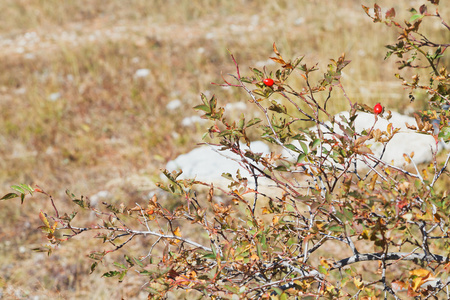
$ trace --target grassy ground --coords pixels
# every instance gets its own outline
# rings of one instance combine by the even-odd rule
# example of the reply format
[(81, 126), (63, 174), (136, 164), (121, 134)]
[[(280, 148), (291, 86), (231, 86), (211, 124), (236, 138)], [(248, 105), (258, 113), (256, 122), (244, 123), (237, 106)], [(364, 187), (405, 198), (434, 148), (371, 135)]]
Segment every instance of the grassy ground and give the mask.
[[(371, 7), (373, 1), (338, 1), (323, 5), (322, 1), (293, 1), (133, 0), (67, 0), (2, 0), (0, 4), (0, 113), (0, 164), (1, 194), (7, 193), (11, 184), (24, 183), (38, 185), (53, 194), (63, 208), (69, 201), (64, 196), (65, 188), (88, 197), (106, 189), (115, 201), (130, 203), (146, 199), (155, 189), (154, 182), (167, 161), (196, 146), (206, 126), (198, 123), (183, 125), (183, 119), (198, 115), (192, 108), (200, 102), (199, 93), (217, 94), (222, 104), (246, 100), (242, 93), (209, 84), (221, 81), (221, 75), (235, 71), (227, 49), (236, 56), (244, 74), (249, 66), (274, 68), (269, 59), (274, 41), (285, 58), (306, 55), (307, 64), (318, 62), (323, 69), (331, 58), (337, 58), (343, 51), (352, 62), (344, 72), (344, 82), (351, 99), (371, 105), (380, 102), (391, 110), (421, 109), (421, 101), (410, 104), (407, 95), (393, 75), (396, 71), (394, 59), (384, 61), (384, 45), (395, 40), (395, 31), (379, 24), (373, 24), (361, 8), (361, 3)], [(36, 210), (49, 208), (45, 199), (37, 197), (27, 204), (2, 203), (0, 239), (0, 290), (9, 297), (30, 298), (34, 296), (66, 299), (139, 298), (145, 295), (139, 292), (143, 281), (138, 279), (116, 285), (114, 280), (100, 279), (99, 274), (87, 275), (89, 266), (85, 257), (90, 248), (80, 240), (72, 242), (73, 246), (60, 249), (50, 258), (29, 251), (42, 242)], [(347, 108), (339, 98), (332, 103), (332, 111), (337, 112)], [(395, 3), (398, 15), (406, 17), (406, 5)], [(148, 70), (146, 76), (138, 77), (140, 68)], [(178, 108), (170, 109), (169, 103), (179, 103)], [(380, 5), (385, 4), (398, 1), (379, 1)], [(448, 38), (437, 32), (437, 38)]]

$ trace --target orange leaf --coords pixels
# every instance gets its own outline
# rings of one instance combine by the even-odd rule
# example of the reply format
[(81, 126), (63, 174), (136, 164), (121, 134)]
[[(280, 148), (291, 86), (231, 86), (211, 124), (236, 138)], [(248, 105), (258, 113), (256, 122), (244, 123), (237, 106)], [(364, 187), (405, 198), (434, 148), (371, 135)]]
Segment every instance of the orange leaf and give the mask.
[(408, 164), (412, 162), (411, 161), (407, 154), (404, 153), (403, 155), (404, 159)]
[(424, 278), (422, 277), (427, 277), (429, 276), (431, 272), (427, 270), (423, 269), (416, 269), (409, 272), (411, 276), (416, 276), (420, 277)]
[(275, 54), (281, 58), (281, 56), (278, 50), (277, 49), (276, 45), (277, 44), (273, 43), (273, 50)]
[(173, 233), (175, 236), (181, 237), (181, 231), (179, 227), (177, 227)]

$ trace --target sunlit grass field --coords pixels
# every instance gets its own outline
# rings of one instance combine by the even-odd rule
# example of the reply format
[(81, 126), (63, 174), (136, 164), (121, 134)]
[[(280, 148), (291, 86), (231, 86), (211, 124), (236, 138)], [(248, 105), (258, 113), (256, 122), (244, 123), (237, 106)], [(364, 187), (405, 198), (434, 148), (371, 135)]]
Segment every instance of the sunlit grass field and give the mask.
[[(419, 95), (414, 103), (409, 103), (408, 94), (394, 76), (397, 71), (394, 57), (384, 61), (386, 50), (383, 46), (396, 40), (396, 29), (373, 23), (365, 14), (360, 5), (373, 6), (374, 1), (312, 1), (303, 1), (137, 0), (44, 0), (2, 0), (0, 4), (0, 179), (2, 195), (10, 191), (9, 186), (18, 183), (37, 185), (54, 196), (61, 207), (67, 207), (70, 202), (65, 195), (66, 188), (78, 195), (93, 196), (102, 191), (108, 191), (108, 200), (130, 204), (145, 200), (156, 191), (155, 183), (159, 178), (160, 170), (170, 160), (194, 148), (208, 126), (204, 123), (187, 121), (200, 115), (191, 108), (200, 103), (200, 93), (216, 94), (220, 104), (243, 102), (252, 110), (243, 91), (221, 88), (211, 82), (221, 83), (221, 76), (235, 71), (230, 52), (236, 57), (243, 75), (250, 75), (249, 67), (266, 68), (270, 71), (276, 68), (270, 58), (274, 41), (285, 59), (304, 55), (307, 65), (319, 63), (318, 75), (322, 74), (331, 58), (337, 59), (344, 51), (351, 63), (344, 71), (343, 82), (347, 93), (354, 101), (372, 105), (380, 101), (389, 110), (408, 112), (424, 108), (424, 98)], [(72, 241), (49, 257), (31, 251), (43, 242), (37, 211), (51, 207), (44, 197), (27, 198), (25, 203), (1, 202), (0, 257), (0, 294), (10, 299), (121, 299), (145, 298), (145, 278), (131, 277), (119, 285), (115, 279), (99, 278), (108, 266), (89, 276), (89, 262), (85, 255), (96, 247), (80, 240)], [(409, 18), (407, 9), (419, 1), (377, 1), (384, 8), (395, 7), (399, 20)], [(428, 29), (437, 41), (449, 40), (450, 36), (440, 33), (437, 19)], [(346, 102), (338, 97), (330, 102), (333, 114), (348, 108)], [(441, 5), (444, 18), (450, 16), (449, 9)], [(132, 245), (133, 251), (138, 251), (143, 245)]]

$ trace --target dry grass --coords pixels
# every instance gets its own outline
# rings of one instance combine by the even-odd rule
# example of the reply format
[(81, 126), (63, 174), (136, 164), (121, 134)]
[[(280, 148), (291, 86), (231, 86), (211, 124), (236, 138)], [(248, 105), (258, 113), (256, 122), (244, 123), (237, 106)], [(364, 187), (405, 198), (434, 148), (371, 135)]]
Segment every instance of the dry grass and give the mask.
[[(101, 190), (109, 190), (116, 201), (133, 202), (144, 199), (155, 189), (153, 182), (159, 177), (159, 170), (169, 160), (194, 147), (200, 141), (205, 125), (182, 126), (183, 118), (198, 114), (190, 108), (199, 103), (199, 93), (218, 94), (221, 104), (246, 100), (238, 91), (211, 86), (209, 82), (220, 82), (220, 74), (234, 71), (227, 49), (234, 53), (244, 74), (249, 66), (276, 68), (267, 59), (272, 55), (271, 46), (274, 41), (285, 57), (305, 55), (308, 65), (320, 61), (320, 67), (325, 68), (329, 58), (337, 58), (343, 51), (352, 62), (347, 68), (344, 80), (348, 93), (355, 101), (373, 104), (380, 101), (390, 109), (403, 111), (410, 105), (405, 92), (394, 77), (395, 60), (384, 61), (384, 44), (395, 39), (395, 31), (370, 21), (360, 7), (360, 1), (331, 2), (326, 6), (320, 1), (249, 1), (177, 0), (163, 1), (129, 0), (67, 0), (5, 0), (0, 2), (0, 64), (2, 68), (0, 75), (0, 175), (3, 194), (9, 191), (9, 185), (19, 183), (37, 184), (53, 194), (63, 208), (69, 201), (62, 195), (66, 187), (77, 194), (92, 195)], [(25, 298), (35, 296), (46, 298), (139, 298), (140, 279), (131, 280), (115, 286), (114, 281), (99, 279), (98, 273), (88, 277), (85, 255), (89, 250), (83, 242), (75, 241), (49, 258), (29, 252), (41, 242), (36, 215), (29, 214), (48, 207), (45, 200), (38, 197), (25, 205), (2, 203), (0, 241), (0, 287), (8, 297)], [(339, 98), (333, 102), (332, 112), (337, 112), (347, 108)], [(172, 111), (166, 105), (177, 98), (182, 105)], [(149, 69), (148, 77), (135, 77), (138, 69)], [(397, 12), (405, 16), (406, 7), (396, 3)], [(417, 109), (423, 105), (418, 101), (412, 105)]]

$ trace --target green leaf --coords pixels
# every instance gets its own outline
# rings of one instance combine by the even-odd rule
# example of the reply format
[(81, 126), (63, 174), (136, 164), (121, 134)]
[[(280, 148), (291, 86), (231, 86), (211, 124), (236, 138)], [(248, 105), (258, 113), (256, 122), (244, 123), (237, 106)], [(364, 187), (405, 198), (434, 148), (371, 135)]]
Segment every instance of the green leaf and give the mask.
[(261, 122), (261, 119), (257, 118), (253, 118), (255, 119), (251, 119), (247, 124), (246, 127), (250, 127), (257, 124)]
[(420, 14), (415, 14), (410, 18), (409, 22), (413, 22), (418, 19), (422, 19), (424, 16)]
[(266, 234), (262, 234), (260, 239), (259, 242), (261, 243), (262, 247), (263, 250), (267, 250), (268, 248), (267, 244), (266, 243)]
[(288, 170), (285, 166), (281, 165), (279, 166), (278, 166), (274, 169), (277, 171), (282, 171), (283, 172)]
[(118, 271), (110, 271), (105, 273), (101, 276), (104, 277), (113, 277), (118, 275), (122, 273)]
[(349, 220), (353, 219), (354, 215), (350, 210), (346, 209), (344, 209), (343, 212), (346, 218)]
[(256, 68), (252, 68), (252, 70), (256, 77), (258, 77), (259, 80), (262, 80), (264, 77), (264, 73), (257, 69)]
[(15, 185), (11, 186), (11, 188), (21, 193), (26, 194), (26, 192), (33, 194), (31, 193), (35, 191), (34, 190), (31, 186), (24, 184), (18, 184), (20, 185)]
[(233, 178), (231, 174), (229, 173), (222, 173), (222, 175), (221, 176), (229, 180), (233, 180)]
[(126, 270), (122, 272), (121, 273), (119, 277), (119, 282), (122, 282), (127, 273), (127, 270)]
[(277, 101), (271, 101), (272, 105), (268, 107), (268, 110), (275, 111), (275, 112), (280, 113), (287, 114), (287, 110), (285, 106), (276, 102)]
[(234, 294), (238, 294), (239, 290), (235, 287), (227, 285), (224, 285), (223, 287)]
[(134, 263), (132, 259), (126, 255), (124, 255), (124, 257), (127, 262), (130, 266), (131, 267), (135, 266), (134, 265)]
[(113, 264), (117, 267), (121, 269), (127, 269), (127, 267), (123, 264), (115, 262)]
[(240, 80), (245, 83), (251, 83), (255, 80), (253, 78), (245, 77), (241, 77)]
[(450, 139), (450, 127), (443, 127), (440, 132), (439, 131), (438, 137), (443, 139), (445, 141), (443, 142), (448, 142)]
[(313, 150), (321, 143), (321, 140), (320, 139), (316, 139), (310, 143), (310, 149)]
[(284, 292), (280, 289), (275, 287), (271, 288), (279, 295), (280, 295)]
[(245, 123), (245, 119), (243, 114), (242, 114), (240, 119), (238, 123), (238, 126), (237, 126), (239, 130), (243, 130)]
[(143, 267), (144, 265), (141, 260), (137, 259), (138, 258), (133, 257), (134, 262), (140, 267)]
[(297, 159), (297, 163), (301, 163), (300, 162), (304, 161), (304, 159), (305, 159), (307, 155), (305, 153), (301, 153), (301, 155), (300, 153)]
[(92, 274), (98, 265), (98, 262), (95, 262), (91, 265), (90, 270), (90, 274)]
[(1, 200), (7, 200), (12, 199), (18, 197), (19, 197), (19, 195), (15, 193), (9, 193), (5, 195), (1, 198), (0, 199)]
[(307, 154), (309, 150), (306, 144), (302, 142), (300, 142), (300, 145), (304, 153)]
[(200, 105), (198, 105), (193, 108), (196, 110), (200, 110), (204, 111), (208, 113), (211, 113), (210, 107), (206, 105), (202, 104)]
[(332, 232), (343, 232), (343, 228), (340, 226), (336, 226), (338, 225), (334, 226), (328, 227), (328, 230)]
[(73, 200), (73, 202), (83, 208), (86, 208), (86, 205), (84, 201), (82, 200), (77, 199)]
[(286, 144), (285, 147), (289, 149), (298, 153), (300, 152), (300, 150), (292, 144)]
[(320, 265), (319, 264), (318, 269), (321, 274), (323, 274), (327, 275), (328, 273), (327, 269), (323, 266), (321, 265)]

